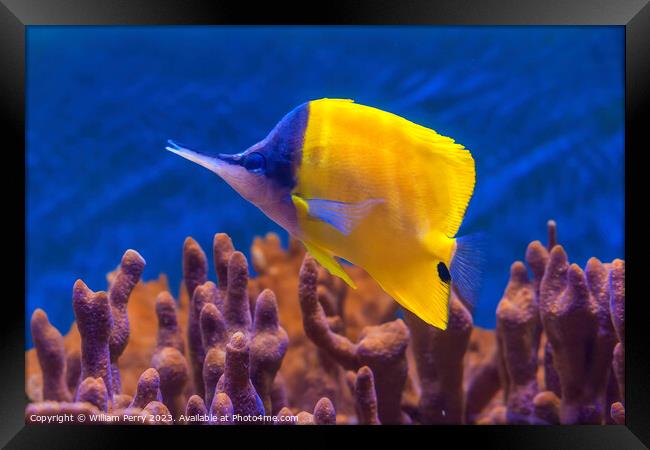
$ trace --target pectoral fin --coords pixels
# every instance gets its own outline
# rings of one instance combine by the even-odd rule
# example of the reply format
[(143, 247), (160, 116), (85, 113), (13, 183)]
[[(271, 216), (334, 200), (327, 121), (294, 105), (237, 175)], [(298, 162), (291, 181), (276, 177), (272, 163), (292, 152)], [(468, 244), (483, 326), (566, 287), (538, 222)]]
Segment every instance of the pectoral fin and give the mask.
[(312, 218), (328, 223), (344, 235), (349, 235), (360, 221), (364, 219), (374, 206), (384, 201), (381, 199), (368, 199), (361, 202), (343, 202), (320, 199), (305, 199), (296, 195), (292, 195), (293, 202), (296, 207), (304, 211)]
[(341, 278), (350, 286), (356, 290), (356, 285), (349, 276), (343, 269), (340, 264), (329, 252), (314, 244), (306, 242), (303, 242), (309, 253), (318, 261), (320, 265), (327, 269), (331, 274)]

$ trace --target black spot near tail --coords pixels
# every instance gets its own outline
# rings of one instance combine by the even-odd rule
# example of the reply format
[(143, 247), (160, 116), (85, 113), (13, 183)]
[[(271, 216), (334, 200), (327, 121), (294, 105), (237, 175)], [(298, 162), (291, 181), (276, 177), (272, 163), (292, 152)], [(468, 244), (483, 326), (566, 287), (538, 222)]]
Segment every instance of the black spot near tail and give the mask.
[(439, 262), (437, 266), (438, 274), (440, 278), (443, 282), (448, 284), (451, 280), (451, 276), (449, 271), (447, 267), (443, 262)]

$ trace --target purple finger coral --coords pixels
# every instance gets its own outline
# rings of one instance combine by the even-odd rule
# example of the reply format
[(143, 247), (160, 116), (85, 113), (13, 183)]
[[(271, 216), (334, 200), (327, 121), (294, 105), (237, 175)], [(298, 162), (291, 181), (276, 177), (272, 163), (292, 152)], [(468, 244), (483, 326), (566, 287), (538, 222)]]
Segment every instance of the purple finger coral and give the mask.
[(90, 403), (97, 407), (101, 411), (108, 412), (108, 405), (109, 403), (107, 390), (102, 378), (97, 378), (87, 377), (79, 386), (77, 396), (77, 401)]
[(186, 239), (183, 250), (183, 282), (176, 301), (164, 276), (152, 281), (140, 282), (145, 260), (133, 250), (126, 251), (117, 270), (110, 274), (107, 292), (93, 292), (80, 279), (73, 287), (72, 306), (76, 321), (64, 337), (49, 322), (44, 310), (33, 311), (30, 327), (35, 348), (27, 352), (26, 389), (30, 402), (25, 411), (26, 423), (53, 423), (66, 414), (94, 416), (93, 423), (218, 425), (272, 423), (280, 425), (379, 424), (532, 424), (625, 423), (624, 383), (625, 323), (624, 260), (604, 264), (592, 257), (584, 270), (570, 262), (562, 246), (558, 244), (556, 223), (548, 221), (548, 246), (534, 240), (526, 248), (525, 261), (512, 264), (509, 281), (496, 310), (496, 331), (475, 327), (468, 309), (452, 288), (448, 327), (445, 331), (429, 326), (408, 311), (402, 311), (363, 270), (356, 267), (345, 267), (359, 288), (354, 290), (319, 265), (294, 238), (283, 251), (278, 235), (255, 239), (250, 253), (257, 276), (251, 277), (246, 256), (235, 249), (227, 234), (215, 234), (213, 244), (214, 271), (210, 276), (206, 254), (193, 238)]
[(57, 329), (51, 325), (45, 312), (40, 309), (36, 309), (32, 315), (31, 324), (31, 331), (38, 358), (39, 363), (42, 370), (42, 400), (49, 401), (58, 401), (63, 402), (71, 400), (71, 395), (68, 389), (66, 377), (66, 358), (63, 338)]
[(207, 281), (208, 264), (206, 255), (198, 243), (190, 237), (186, 237), (183, 246), (183, 282), (191, 299), (196, 288)]
[(226, 299), (224, 307), (224, 317), (226, 321), (228, 332), (231, 336), (237, 332), (241, 332), (246, 336), (250, 333), (252, 322), (249, 298), (248, 295), (248, 266), (245, 256), (240, 252), (233, 252), (229, 259), (227, 273), (227, 278)]
[(511, 267), (510, 280), (503, 297), (497, 308), (497, 337), (504, 374), (506, 403), (507, 407), (506, 415), (509, 423), (530, 423), (534, 410), (533, 400), (539, 390), (536, 377), (538, 365), (538, 350), (541, 332), (541, 325), (533, 285), (529, 280), (526, 268), (522, 262), (515, 262)]
[(186, 406), (185, 413), (185, 420), (187, 424), (201, 425), (206, 422), (201, 418), (206, 416), (208, 411), (203, 400), (200, 396), (196, 395), (192, 395), (189, 399)]
[(118, 359), (122, 354), (128, 343), (130, 333), (129, 322), (127, 312), (127, 303), (134, 287), (139, 281), (145, 266), (145, 260), (141, 257), (139, 253), (133, 250), (127, 250), (122, 258), (120, 266), (115, 275), (114, 273), (108, 292), (108, 297), (111, 308), (113, 322), (113, 326), (109, 342), (109, 346), (112, 377), (112, 388), (114, 393), (121, 393), (121, 388), (120, 373), (118, 367)]
[(243, 333), (237, 332), (232, 337), (226, 349), (225, 371), (217, 386), (217, 391), (222, 392), (228, 395), (232, 402), (234, 414), (241, 416), (252, 416), (263, 415), (265, 414), (263, 403), (250, 380), (250, 349), (247, 339)]
[(171, 415), (176, 419), (184, 412), (186, 404), (184, 396), (184, 388), (189, 379), (189, 372), (187, 363), (185, 358), (176, 348), (170, 347), (165, 347), (153, 355), (151, 363), (152, 367), (158, 372), (160, 381), (159, 387), (164, 405), (169, 409)]
[(401, 319), (376, 326), (365, 327), (361, 334), (359, 342), (354, 344), (348, 338), (333, 331), (331, 326), (337, 322), (329, 321), (318, 298), (317, 292), (318, 270), (315, 260), (306, 255), (300, 273), (299, 299), (303, 315), (303, 323), (306, 335), (320, 348), (346, 369), (357, 370), (365, 365), (371, 368), (375, 376), (375, 384), (377, 392), (379, 417), (382, 423), (404, 423), (410, 420), (401, 409), (401, 397), (407, 374), (406, 351), (409, 340), (409, 330)]
[(230, 258), (234, 251), (232, 241), (228, 235), (223, 233), (218, 233), (214, 235), (213, 244), (213, 254), (215, 270), (218, 282), (218, 286), (223, 298), (225, 298), (228, 281), (228, 267)]
[(549, 262), (540, 287), (540, 311), (545, 330), (553, 348), (554, 364), (559, 376), (561, 388), (560, 421), (564, 424), (589, 423), (601, 423), (603, 419), (603, 410), (605, 406), (605, 394), (610, 367), (612, 342), (610, 330), (611, 326), (604, 319), (604, 312), (608, 305), (604, 304), (600, 294), (606, 275), (605, 269), (599, 261), (592, 259), (588, 263), (586, 275), (576, 264), (569, 265), (566, 253), (561, 246), (557, 245), (552, 249)]
[(218, 294), (216, 286), (213, 282), (208, 281), (203, 284), (196, 286), (191, 297), (189, 309), (188, 326), (188, 347), (194, 386), (194, 392), (197, 392), (200, 396), (204, 396), (203, 366), (203, 362), (205, 358), (205, 350), (201, 333), (200, 316), (204, 306), (217, 303), (217, 298)]
[(152, 367), (143, 372), (139, 379), (136, 392), (129, 406), (137, 408), (143, 408), (152, 401), (162, 401), (162, 395), (160, 391), (160, 377), (158, 371)]
[(113, 326), (113, 320), (108, 296), (102, 291), (96, 293), (90, 290), (81, 280), (77, 280), (73, 288), (73, 307), (77, 325), (81, 338), (81, 379), (84, 380), (89, 377), (94, 378), (102, 377), (109, 397), (113, 396), (112, 383), (112, 376), (110, 362), (109, 341)]
[(227, 341), (226, 326), (222, 315), (218, 308), (212, 303), (208, 303), (203, 308), (200, 315), (200, 325), (202, 337), (202, 341), (205, 352), (205, 357), (203, 361), (202, 376), (204, 384), (204, 397), (207, 404), (211, 404), (218, 381), (223, 374), (225, 369), (225, 359), (226, 355), (225, 348)]
[(211, 404), (210, 411), (210, 416), (214, 418), (211, 423), (215, 425), (232, 425), (234, 422), (233, 416), (234, 414), (234, 410), (232, 402), (227, 394), (223, 392), (220, 392), (215, 395)]
[(625, 422), (625, 410), (624, 406), (625, 396), (625, 264), (623, 260), (617, 259), (612, 262), (609, 280), (610, 311), (612, 322), (619, 342), (614, 346), (612, 366), (618, 385), (619, 396), (623, 402), (614, 403), (616, 406), (612, 405), (611, 416), (615, 422), (620, 424)]
[(408, 311), (404, 311), (405, 318), (411, 331), (413, 348), (421, 389), (421, 394), (417, 412), (419, 423), (428, 424), (459, 424), (463, 422), (464, 414), (464, 394), (462, 385), (464, 365), (463, 357), (466, 351), (473, 325), (471, 315), (455, 295), (451, 296), (448, 329), (444, 331), (426, 324), (416, 316)]
[(158, 294), (156, 301), (155, 308), (158, 321), (157, 348), (161, 349), (165, 347), (171, 347), (175, 348), (180, 352), (184, 354), (185, 350), (185, 346), (178, 322), (176, 305), (174, 299), (168, 291), (163, 291)]
[(328, 398), (324, 397), (318, 401), (314, 408), (313, 417), (315, 425), (336, 425), (336, 412), (333, 404)]
[(380, 423), (378, 415), (377, 398), (375, 389), (373, 373), (369, 367), (364, 366), (359, 369), (356, 375), (354, 383), (356, 407), (358, 418), (358, 423), (362, 425), (379, 425)]
[(267, 288), (258, 296), (255, 307), (255, 316), (252, 341), (251, 342), (251, 380), (262, 400), (266, 411), (271, 412), (272, 408), (271, 395), (275, 378), (287, 349), (288, 337), (284, 329), (279, 326), (277, 303), (274, 293)]

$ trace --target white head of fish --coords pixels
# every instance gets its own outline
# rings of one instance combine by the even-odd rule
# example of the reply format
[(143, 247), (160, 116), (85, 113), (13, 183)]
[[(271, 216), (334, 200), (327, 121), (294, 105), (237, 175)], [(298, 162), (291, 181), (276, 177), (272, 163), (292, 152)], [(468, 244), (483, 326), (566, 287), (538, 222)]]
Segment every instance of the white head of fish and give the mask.
[(240, 162), (249, 154), (257, 150), (260, 144), (257, 144), (244, 152), (237, 154), (218, 154), (217, 157), (208, 156), (181, 146), (172, 141), (168, 141), (167, 150), (206, 168), (219, 176), (242, 196), (247, 200), (259, 207), (262, 207), (273, 199), (272, 187), (266, 178), (263, 173), (257, 173), (247, 170)]
[(281, 189), (269, 178), (262, 172), (257, 172), (246, 168), (244, 163), (246, 158), (253, 153), (259, 153), (265, 145), (265, 141), (259, 142), (242, 153), (234, 154), (218, 154), (217, 157), (208, 156), (181, 146), (170, 140), (166, 146), (167, 150), (206, 168), (219, 176), (244, 198), (255, 205), (273, 220), (292, 234), (297, 234), (295, 211), (287, 192)]

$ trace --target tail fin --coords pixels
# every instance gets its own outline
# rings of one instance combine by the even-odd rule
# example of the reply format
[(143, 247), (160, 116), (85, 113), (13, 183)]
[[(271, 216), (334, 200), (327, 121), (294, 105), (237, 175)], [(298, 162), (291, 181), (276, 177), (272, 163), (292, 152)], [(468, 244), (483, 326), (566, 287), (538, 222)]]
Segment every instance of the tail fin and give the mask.
[(480, 290), (482, 270), (485, 262), (485, 251), (486, 235), (482, 232), (461, 237), (456, 239), (456, 248), (450, 264), (450, 270), (452, 282), (458, 296), (472, 307), (476, 304)]

